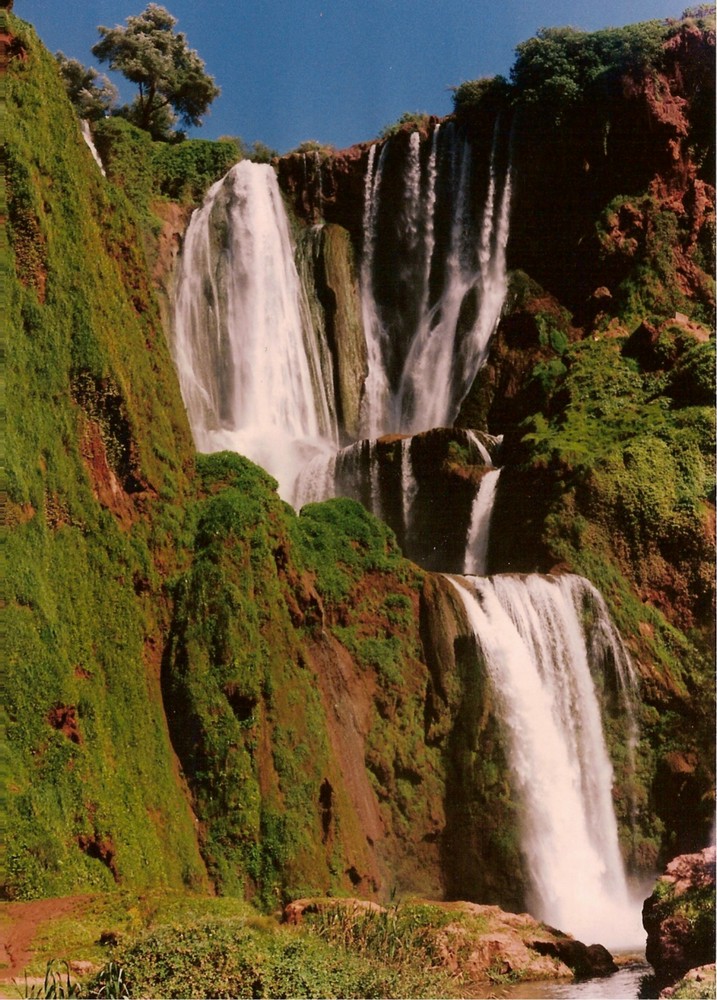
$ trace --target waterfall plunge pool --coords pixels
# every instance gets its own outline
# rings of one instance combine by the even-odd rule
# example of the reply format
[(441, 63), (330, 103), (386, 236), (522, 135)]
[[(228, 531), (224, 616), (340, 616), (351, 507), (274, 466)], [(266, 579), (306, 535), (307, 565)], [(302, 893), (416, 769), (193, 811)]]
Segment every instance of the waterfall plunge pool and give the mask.
[(644, 959), (631, 954), (630, 956), (615, 956), (621, 966), (618, 971), (610, 976), (573, 981), (528, 981), (511, 985), (491, 984), (470, 993), (470, 997), (476, 1000), (488, 1000), (493, 997), (508, 1000), (651, 1000), (657, 996), (654, 984), (653, 969)]

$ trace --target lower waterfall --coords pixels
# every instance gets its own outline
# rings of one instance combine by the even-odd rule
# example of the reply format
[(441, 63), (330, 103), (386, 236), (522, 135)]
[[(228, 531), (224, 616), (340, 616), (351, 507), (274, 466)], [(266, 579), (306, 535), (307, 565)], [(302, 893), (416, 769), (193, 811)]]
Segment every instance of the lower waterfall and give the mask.
[[(614, 646), (610, 637), (614, 631), (599, 593), (584, 579), (570, 575), (557, 577), (500, 575), (490, 578), (450, 578), (461, 598), (495, 692), (499, 710), (507, 733), (514, 786), (523, 808), (522, 844), (532, 882), (531, 911), (544, 921), (588, 943), (599, 942), (611, 948), (640, 947), (644, 941), (639, 902), (631, 900), (618, 843), (617, 824), (611, 796), (613, 774), (602, 731), (600, 711), (591, 672), (596, 650), (593, 634), (586, 635), (581, 619), (587, 606), (595, 621), (594, 633), (603, 636), (602, 650), (610, 659), (621, 646)], [(612, 663), (619, 681), (632, 668), (628, 665)]]

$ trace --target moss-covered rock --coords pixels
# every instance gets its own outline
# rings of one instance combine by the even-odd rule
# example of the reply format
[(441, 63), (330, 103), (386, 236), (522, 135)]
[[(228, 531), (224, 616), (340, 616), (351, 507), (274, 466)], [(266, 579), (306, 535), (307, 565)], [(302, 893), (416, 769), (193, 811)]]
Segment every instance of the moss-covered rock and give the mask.
[(8, 326), (6, 476), (8, 523), (5, 628), (9, 666), (6, 689), (8, 841), (2, 876), (5, 894), (17, 897), (54, 895), (96, 887), (207, 884), (189, 808), (169, 743), (159, 684), (159, 670), (168, 610), (162, 587), (162, 573), (176, 561), (175, 544), (181, 530), (181, 503), (189, 488), (184, 464), (191, 462), (191, 441), (147, 271), (137, 219), (124, 194), (103, 179), (82, 138), (78, 122), (63, 92), (56, 64), (26, 23), (4, 14), (25, 58), (11, 59), (3, 83), (7, 108), (3, 161), (6, 183), (9, 246), (3, 249)]
[(715, 926), (715, 847), (709, 847), (697, 854), (679, 856), (671, 861), (643, 906), (643, 923), (647, 932), (647, 959), (653, 965), (658, 983), (664, 985), (680, 978), (689, 970), (704, 965), (714, 958)]
[(360, 409), (364, 382), (368, 372), (367, 349), (363, 330), (354, 252), (348, 232), (335, 223), (306, 229), (300, 234), (297, 250), (297, 264), (305, 288), (316, 294), (312, 307), (312, 318), (317, 329), (324, 331), (331, 354), (331, 375), (336, 388), (337, 420), (350, 440), (359, 436)]

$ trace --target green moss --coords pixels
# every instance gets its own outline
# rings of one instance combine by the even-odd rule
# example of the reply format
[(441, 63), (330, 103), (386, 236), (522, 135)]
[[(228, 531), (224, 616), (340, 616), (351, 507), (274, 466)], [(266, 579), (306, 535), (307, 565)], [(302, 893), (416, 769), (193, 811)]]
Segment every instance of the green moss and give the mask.
[(360, 503), (346, 498), (339, 498), (320, 504), (310, 504), (304, 507), (294, 530), (294, 537), (300, 547), (304, 564), (316, 575), (316, 585), (328, 606), (337, 606), (348, 597), (352, 587), (366, 572), (404, 572), (405, 563), (392, 530), (369, 514)]
[[(103, 181), (80, 135), (79, 125), (59, 83), (55, 61), (40, 45), (31, 27), (11, 16), (11, 26), (28, 52), (26, 61), (13, 60), (3, 82), (9, 110), (5, 146), (11, 268), (8, 278), (7, 482), (9, 510), (7, 605), (9, 670), (6, 691), (8, 764), (7, 815), (11, 831), (1, 878), (10, 896), (56, 895), (91, 888), (112, 888), (118, 878), (136, 886), (202, 884), (204, 877), (189, 810), (173, 770), (154, 661), (164, 609), (155, 560), (171, 561), (172, 541), (155, 530), (150, 511), (165, 519), (157, 493), (168, 490), (180, 499), (188, 486), (180, 467), (190, 452), (189, 434), (148, 279), (135, 218), (124, 196)], [(107, 494), (98, 502), (100, 467), (115, 478), (123, 512), (110, 513)], [(161, 452), (180, 456), (174, 468), (156, 458)]]

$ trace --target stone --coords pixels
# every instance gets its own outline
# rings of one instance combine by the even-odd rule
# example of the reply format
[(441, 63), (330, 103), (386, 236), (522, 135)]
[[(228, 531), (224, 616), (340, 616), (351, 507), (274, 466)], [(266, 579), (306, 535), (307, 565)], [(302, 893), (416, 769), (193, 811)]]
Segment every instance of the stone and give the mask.
[(678, 856), (669, 863), (664, 874), (659, 878), (653, 894), (645, 901), (643, 908), (643, 924), (647, 932), (646, 958), (653, 965), (658, 984), (667, 984), (678, 979), (691, 969), (708, 963), (714, 956), (714, 927), (715, 847), (711, 846), (697, 853)]

